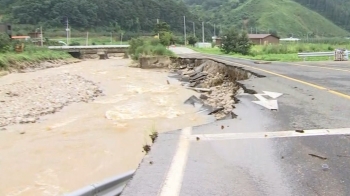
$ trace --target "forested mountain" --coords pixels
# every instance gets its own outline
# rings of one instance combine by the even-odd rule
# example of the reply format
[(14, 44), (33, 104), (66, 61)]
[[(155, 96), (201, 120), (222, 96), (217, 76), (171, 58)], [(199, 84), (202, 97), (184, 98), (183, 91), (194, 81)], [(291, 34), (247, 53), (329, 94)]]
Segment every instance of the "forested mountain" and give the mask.
[(350, 0), (293, 0), (295, 1), (306, 7), (319, 13), (327, 18), (332, 21), (339, 26), (349, 31), (350, 29), (350, 24), (349, 20), (350, 14)]
[(64, 27), (67, 16), (69, 20), (69, 24), (76, 29), (93, 29), (99, 27), (112, 27), (115, 31), (144, 32), (152, 32), (157, 20), (164, 21), (168, 23), (173, 31), (178, 32), (183, 32), (183, 16), (185, 16), (190, 23), (188, 23), (188, 29), (192, 29), (192, 21), (196, 23), (198, 28), (198, 32), (200, 32), (200, 22), (196, 16), (189, 11), (184, 3), (172, 0), (84, 0), (0, 0), (0, 7), (4, 15), (3, 20), (16, 24), (41, 24), (47, 28)]
[(205, 29), (207, 37), (213, 35), (213, 24), (217, 26), (217, 34), (221, 28), (226, 29), (233, 26), (250, 32), (269, 33), (276, 33), (282, 36), (306, 37), (306, 35), (319, 37), (326, 36), (346, 36), (350, 34), (345, 30), (350, 30), (349, 18), (350, 14), (350, 0), (98, 0), (0, 0), (0, 21), (7, 21), (16, 24), (23, 24), (42, 25), (46, 28), (64, 28), (67, 16), (71, 26), (76, 29), (89, 30), (104, 28), (116, 32), (122, 31), (139, 33), (146, 32), (152, 32), (157, 19), (167, 22), (171, 27), (171, 29), (179, 34), (183, 32), (183, 15), (187, 20), (187, 32), (191, 35), (193, 22), (195, 23), (197, 37), (201, 37), (201, 21), (205, 21)]
[(204, 20), (209, 22), (218, 26), (228, 27), (235, 26), (241, 29), (245, 29), (249, 32), (268, 33), (277, 33), (282, 36), (291, 36), (298, 37), (315, 36), (319, 37), (326, 36), (347, 36), (349, 33), (343, 29), (350, 29), (348, 20), (350, 11), (350, 0), (177, 0), (183, 1), (190, 6), (190, 10)]

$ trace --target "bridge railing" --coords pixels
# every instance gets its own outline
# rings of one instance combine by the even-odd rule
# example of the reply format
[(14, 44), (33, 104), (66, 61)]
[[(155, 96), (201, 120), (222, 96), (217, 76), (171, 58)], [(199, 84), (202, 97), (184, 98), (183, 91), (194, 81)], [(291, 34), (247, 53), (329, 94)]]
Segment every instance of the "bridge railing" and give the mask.
[(47, 48), (51, 49), (55, 50), (55, 49), (59, 50), (70, 49), (105, 49), (122, 48), (129, 48), (129, 45), (92, 45), (88, 46), (50, 46)]
[(71, 193), (66, 194), (63, 196), (114, 196), (120, 196), (124, 188), (127, 183), (132, 177), (135, 171), (136, 170), (133, 170), (118, 176), (111, 178), (99, 183), (93, 184), (78, 190)]

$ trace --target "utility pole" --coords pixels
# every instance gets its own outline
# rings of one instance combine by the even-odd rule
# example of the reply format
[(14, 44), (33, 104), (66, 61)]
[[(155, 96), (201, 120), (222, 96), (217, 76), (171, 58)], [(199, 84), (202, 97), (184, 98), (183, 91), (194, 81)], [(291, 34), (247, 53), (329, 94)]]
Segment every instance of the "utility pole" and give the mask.
[(202, 22), (202, 43), (204, 43), (204, 22)]
[(88, 46), (88, 41), (89, 37), (88, 39), (89, 33), (90, 32), (87, 32), (86, 41), (86, 46)]
[(202, 22), (202, 41), (204, 44), (204, 22)]
[(69, 43), (71, 39), (71, 34), (72, 30), (70, 27), (69, 32)]
[(192, 21), (193, 25), (193, 36), (196, 37), (195, 30), (195, 23), (193, 22)]
[(69, 21), (67, 16), (66, 21), (66, 30), (67, 42), (66, 40), (67, 44), (68, 45), (69, 45), (68, 41), (69, 43)]
[(40, 26), (40, 30), (41, 40), (41, 47), (43, 47), (43, 39), (42, 26)]
[(123, 32), (121, 32), (121, 46), (123, 42)]
[(186, 20), (185, 16), (183, 16), (184, 18), (184, 44), (186, 47), (187, 42), (186, 44)]
[[(159, 28), (159, 19), (157, 19), (157, 23), (158, 27), (156, 28)], [(158, 39), (160, 39), (160, 38), (159, 35), (160, 37), (159, 30), (159, 29), (157, 29), (158, 31)]]
[(257, 35), (257, 28), (255, 28), (256, 32)]
[(216, 24), (214, 24), (214, 37), (216, 37)]
[(251, 26), (251, 33), (252, 35), (253, 28)]

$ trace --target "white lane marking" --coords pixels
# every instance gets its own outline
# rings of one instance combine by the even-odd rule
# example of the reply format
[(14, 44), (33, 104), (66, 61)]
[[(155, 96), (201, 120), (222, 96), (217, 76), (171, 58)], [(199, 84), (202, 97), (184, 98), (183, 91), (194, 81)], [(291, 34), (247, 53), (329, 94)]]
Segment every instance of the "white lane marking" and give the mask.
[(254, 94), (254, 95), (258, 100), (262, 101), (266, 101), (268, 100), (264, 97), (262, 96), (265, 94)]
[(282, 93), (273, 92), (267, 91), (262, 91), (266, 94), (254, 94), (254, 96), (260, 101), (252, 101), (252, 102), (262, 106), (268, 109), (273, 110), (278, 110), (278, 104), (277, 100), (269, 100), (264, 97), (264, 95), (266, 96), (270, 96), (270, 97), (275, 99), (283, 95)]
[(265, 101), (252, 101), (252, 102), (262, 106), (268, 109), (273, 110), (278, 110), (278, 104), (277, 100), (267, 100)]
[(263, 93), (271, 97), (272, 98), (276, 99), (277, 98), (283, 95), (282, 93), (273, 92), (267, 91), (263, 91)]
[(188, 156), (188, 152), (190, 141), (187, 139), (191, 134), (192, 127), (187, 127), (189, 128), (184, 128), (181, 133), (175, 156), (174, 156), (169, 170), (160, 193), (160, 194), (157, 195), (164, 196), (177, 196), (180, 194), (185, 166), (187, 161)]
[(350, 128), (341, 128), (337, 129), (323, 129), (307, 130), (303, 130), (303, 133), (302, 133), (295, 131), (287, 131), (267, 132), (263, 132), (241, 133), (233, 133), (211, 134), (204, 134), (192, 135), (187, 138), (187, 139), (192, 140), (197, 140), (198, 138), (202, 141), (203, 140), (225, 140), (246, 139), (258, 139), (262, 138), (266, 139), (273, 138), (296, 137), (311, 136), (335, 135), (346, 135), (350, 134)]

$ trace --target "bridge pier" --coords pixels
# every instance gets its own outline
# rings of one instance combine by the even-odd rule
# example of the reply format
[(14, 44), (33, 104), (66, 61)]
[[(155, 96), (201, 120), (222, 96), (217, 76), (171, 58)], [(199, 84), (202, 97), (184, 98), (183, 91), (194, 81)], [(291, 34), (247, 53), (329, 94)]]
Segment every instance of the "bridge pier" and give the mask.
[(99, 59), (102, 60), (108, 59), (108, 53), (104, 51), (101, 51), (97, 53), (99, 55)]
[(69, 53), (72, 57), (80, 59), (82, 56), (81, 52), (69, 52)]
[(129, 58), (127, 52), (125, 52), (123, 58), (125, 59)]

